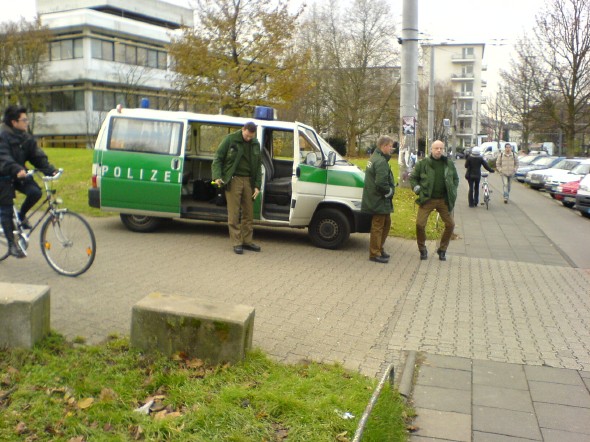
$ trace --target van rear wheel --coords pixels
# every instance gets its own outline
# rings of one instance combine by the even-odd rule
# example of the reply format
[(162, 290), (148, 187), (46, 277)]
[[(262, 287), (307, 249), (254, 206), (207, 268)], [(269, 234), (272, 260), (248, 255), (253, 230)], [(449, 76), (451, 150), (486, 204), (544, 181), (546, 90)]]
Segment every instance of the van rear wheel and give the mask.
[(143, 233), (152, 232), (160, 226), (162, 219), (154, 217), (146, 216), (124, 214), (120, 214), (121, 222), (130, 230), (136, 232), (141, 232)]
[(318, 211), (313, 218), (308, 229), (311, 240), (314, 245), (321, 248), (331, 249), (335, 249), (342, 245), (349, 237), (351, 228), (348, 219), (341, 211), (336, 209), (326, 208)]

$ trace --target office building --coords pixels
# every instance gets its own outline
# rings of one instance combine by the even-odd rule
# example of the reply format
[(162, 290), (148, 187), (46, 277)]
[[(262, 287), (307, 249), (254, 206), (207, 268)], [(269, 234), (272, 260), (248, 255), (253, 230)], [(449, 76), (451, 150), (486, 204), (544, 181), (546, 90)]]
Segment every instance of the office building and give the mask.
[(178, 108), (179, 103), (174, 101), (173, 77), (166, 48), (174, 33), (183, 25), (193, 26), (193, 11), (161, 0), (37, 0), (37, 10), (42, 22), (53, 34), (48, 46), (47, 64), (43, 83), (46, 111), (35, 113), (35, 134), (44, 146), (81, 146), (92, 145), (101, 122), (108, 111), (120, 104), (129, 107), (138, 107), (143, 98), (148, 98), (152, 108)]

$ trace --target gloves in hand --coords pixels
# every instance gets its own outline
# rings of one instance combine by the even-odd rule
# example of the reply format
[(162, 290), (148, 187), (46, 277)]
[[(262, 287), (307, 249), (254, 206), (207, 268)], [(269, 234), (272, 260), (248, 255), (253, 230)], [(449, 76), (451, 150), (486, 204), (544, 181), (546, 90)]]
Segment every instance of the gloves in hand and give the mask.
[(418, 195), (420, 191), (421, 187), (420, 185), (416, 185), (413, 189), (414, 193)]

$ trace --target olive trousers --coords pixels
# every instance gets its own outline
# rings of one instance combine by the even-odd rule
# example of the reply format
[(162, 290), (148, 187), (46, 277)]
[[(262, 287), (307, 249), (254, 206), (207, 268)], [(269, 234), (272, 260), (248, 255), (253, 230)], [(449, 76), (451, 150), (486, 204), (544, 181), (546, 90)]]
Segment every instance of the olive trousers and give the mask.
[(391, 214), (373, 214), (370, 233), (370, 239), (369, 250), (371, 258), (381, 256), (385, 242), (388, 236), (391, 225)]
[(440, 243), (439, 250), (446, 251), (450, 242), (454, 230), (455, 224), (452, 214), (449, 212), (447, 204), (444, 199), (430, 199), (421, 206), (419, 205), (416, 222), (416, 229), (418, 249), (421, 251), (426, 249), (426, 226), (430, 213), (435, 210), (439, 213), (440, 217), (444, 223), (445, 227)]
[(253, 198), (252, 200), (253, 190), (250, 181), (250, 177), (234, 176), (231, 181), (229, 187), (226, 191), (227, 206), (229, 235), (232, 242), (232, 246), (237, 246), (245, 244), (251, 244), (253, 237)]

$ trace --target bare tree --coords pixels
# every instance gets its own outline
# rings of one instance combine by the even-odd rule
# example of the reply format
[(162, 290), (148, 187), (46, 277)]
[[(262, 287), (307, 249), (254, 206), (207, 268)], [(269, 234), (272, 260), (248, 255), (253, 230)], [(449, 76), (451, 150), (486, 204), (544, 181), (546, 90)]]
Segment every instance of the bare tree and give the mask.
[(539, 59), (534, 53), (531, 43), (528, 39), (524, 38), (517, 43), (516, 52), (509, 69), (500, 72), (503, 84), (503, 89), (507, 97), (507, 116), (520, 126), (522, 134), (522, 148), (529, 149), (530, 137), (533, 130), (535, 120), (539, 115), (540, 105), (543, 101), (541, 91), (547, 90), (548, 86)]
[(535, 56), (542, 60), (545, 69), (544, 78), (548, 79), (545, 88), (539, 91), (545, 105), (543, 110), (549, 114), (553, 121), (557, 122), (565, 137), (568, 154), (572, 155), (575, 151), (575, 140), (577, 132), (586, 130), (590, 124), (588, 101), (590, 97), (590, 0), (548, 0), (544, 9), (536, 18), (535, 37)]
[[(17, 103), (27, 107), (30, 111), (34, 112), (43, 110), (42, 94), (40, 94), (41, 82), (46, 65), (46, 61), (50, 31), (41, 25), (39, 18), (31, 22), (22, 19), (17, 22), (7, 22), (0, 25), (0, 89), (3, 108), (7, 103)], [(34, 120), (32, 115), (30, 130), (34, 131)]]
[[(444, 140), (447, 135), (447, 131), (443, 124), (443, 119), (452, 119), (453, 108), (453, 104), (455, 97), (455, 93), (451, 81), (436, 82), (434, 86), (434, 116), (433, 139)], [(423, 134), (427, 133), (426, 125), (428, 120), (428, 91), (426, 87), (419, 91), (419, 104), (418, 127), (418, 133)]]
[(509, 117), (509, 111), (510, 107), (508, 93), (507, 95), (501, 87), (494, 97), (486, 99), (487, 107), (487, 113), (482, 116), (482, 126), (491, 136), (492, 140), (498, 142), (502, 141), (504, 133), (508, 123)]
[(326, 62), (330, 69), (326, 71), (328, 79), (325, 92), (330, 106), (336, 131), (346, 134), (349, 155), (358, 155), (357, 142), (360, 136), (371, 131), (379, 131), (378, 123), (383, 120), (383, 114), (388, 114), (391, 122), (399, 120), (393, 102), (398, 93), (398, 79), (394, 68), (397, 57), (392, 36), (395, 35), (391, 21), (389, 6), (384, 0), (354, 0), (351, 6), (344, 11), (335, 0), (331, 0), (324, 15), (326, 17), (325, 46)]

